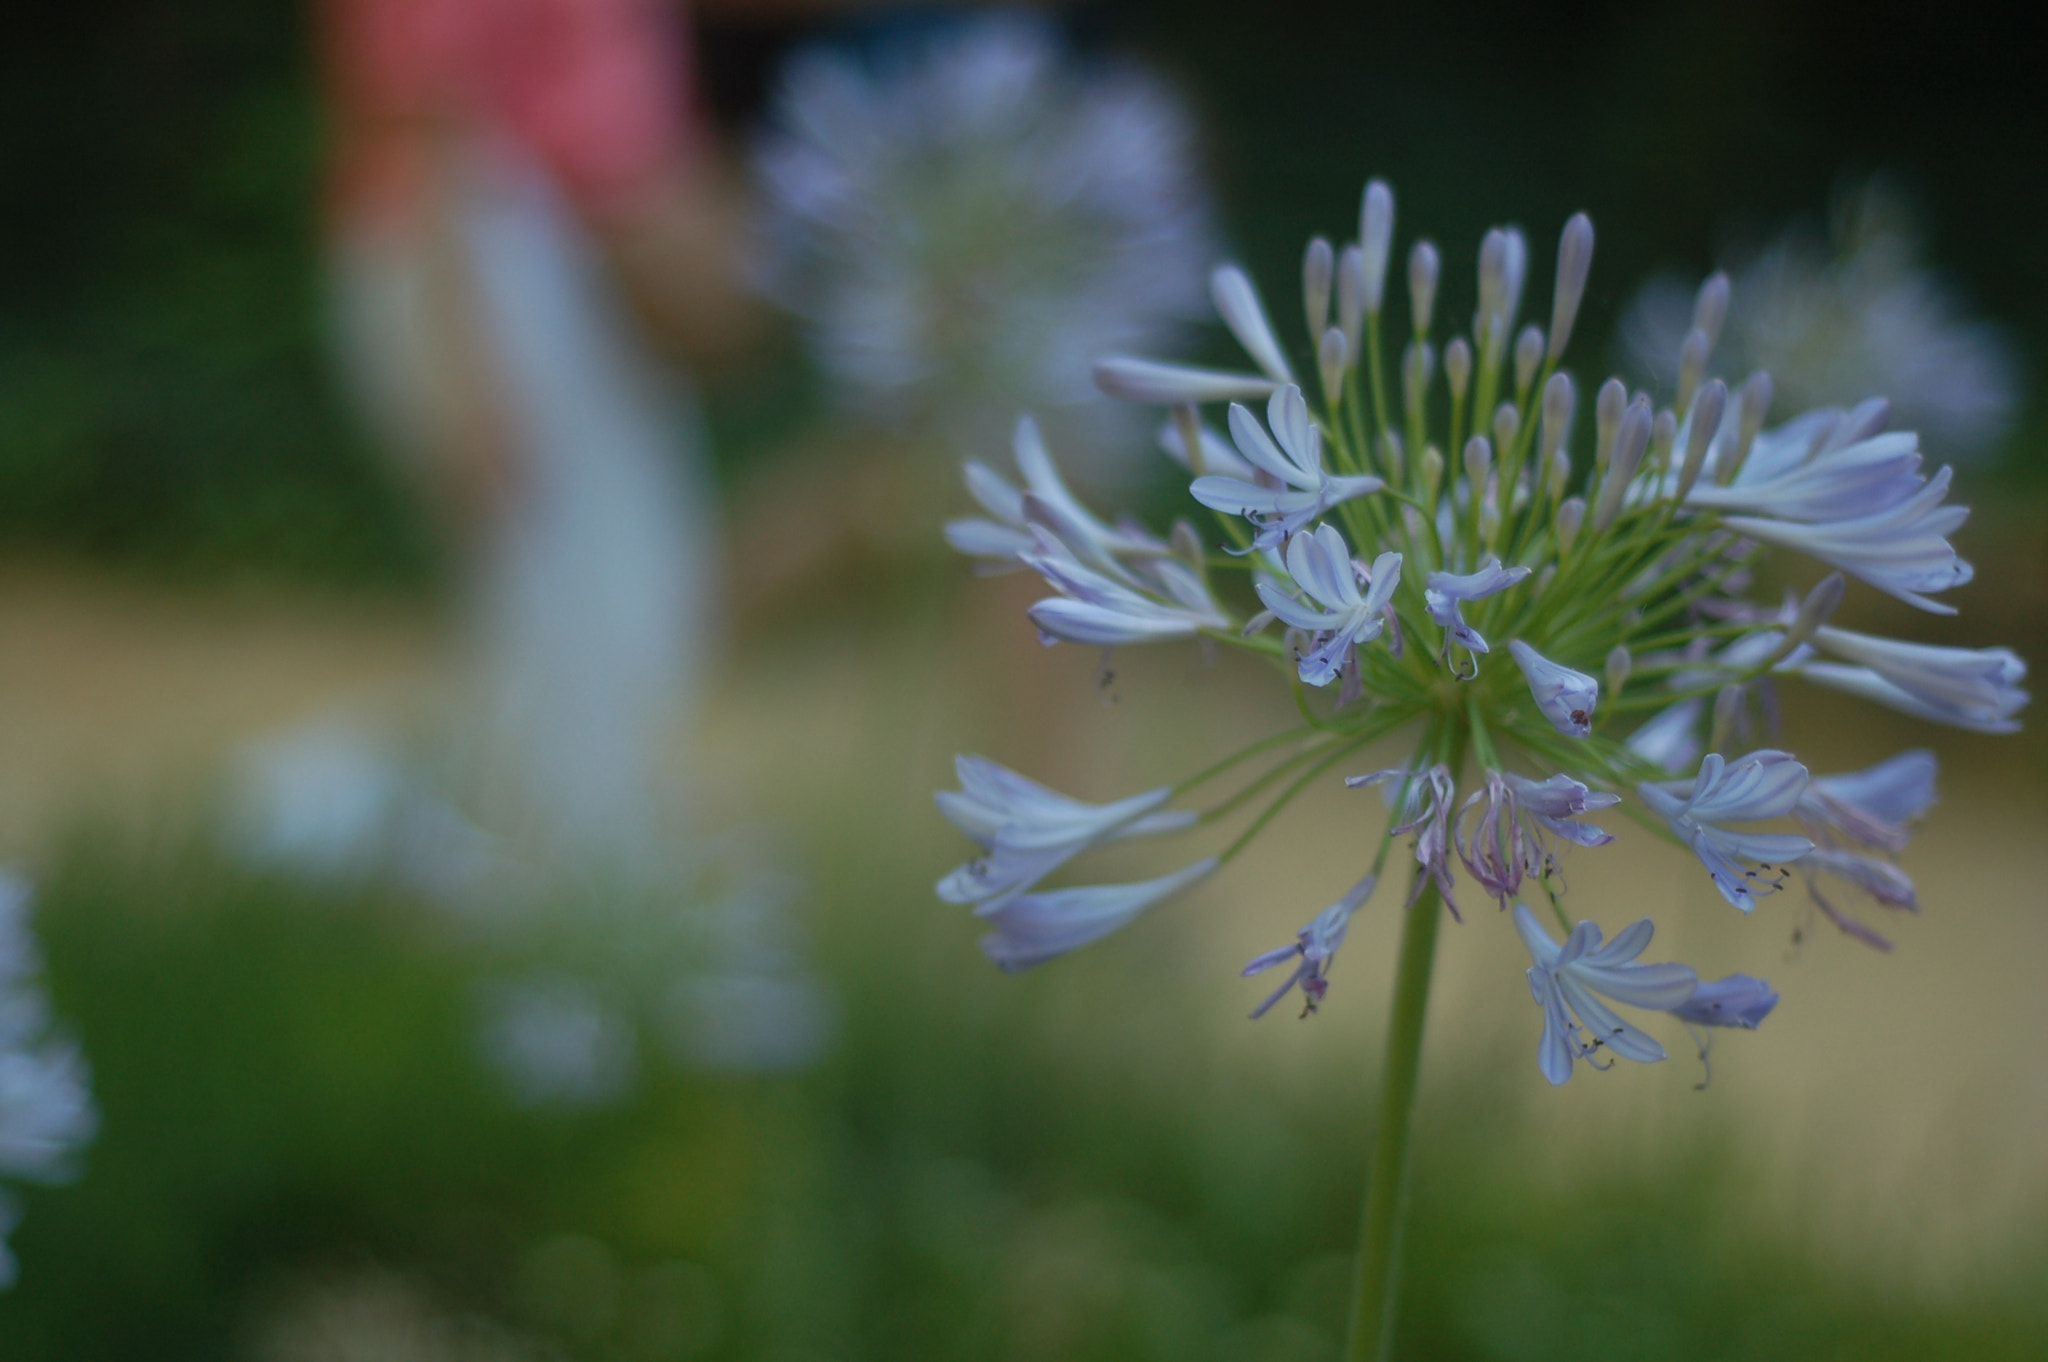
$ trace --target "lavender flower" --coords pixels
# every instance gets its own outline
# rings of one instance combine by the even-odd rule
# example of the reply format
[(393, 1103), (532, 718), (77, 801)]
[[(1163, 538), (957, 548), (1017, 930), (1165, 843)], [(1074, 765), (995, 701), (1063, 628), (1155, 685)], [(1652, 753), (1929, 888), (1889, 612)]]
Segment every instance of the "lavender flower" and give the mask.
[(1667, 1010), (1681, 1020), (1694, 1025), (1756, 1029), (1776, 1006), (1779, 996), (1766, 981), (1748, 975), (1736, 974), (1710, 983), (1701, 983), (1685, 1001)]
[(1184, 469), (1199, 476), (1214, 474), (1248, 483), (1257, 478), (1258, 471), (1242, 458), (1230, 444), (1205, 423), (1195, 422), (1196, 439), (1195, 457), (1191, 459), (1182, 431), (1177, 423), (1170, 421), (1161, 426), (1158, 436), (1159, 447)]
[(1172, 405), (1245, 400), (1268, 396), (1280, 386), (1280, 382), (1270, 378), (1146, 360), (1128, 356), (1112, 356), (1097, 361), (1092, 371), (1095, 384), (1107, 395), (1127, 401)]
[(1327, 974), (1338, 948), (1342, 945), (1351, 918), (1370, 896), (1377, 885), (1377, 875), (1367, 875), (1340, 899), (1328, 907), (1299, 932), (1295, 943), (1258, 955), (1241, 972), (1247, 978), (1294, 961), (1299, 961), (1284, 982), (1249, 1015), (1254, 1020), (1261, 1018), (1290, 991), (1299, 986), (1304, 996), (1304, 1017), (1317, 1011), (1327, 991)]
[(1128, 924), (1146, 909), (1175, 894), (1214, 871), (1218, 863), (1212, 856), (1164, 877), (1140, 883), (1084, 887), (1027, 893), (981, 902), (975, 910), (995, 928), (981, 939), (981, 947), (993, 962), (1011, 973), (1024, 970), (1094, 941)]
[(1903, 642), (1826, 627), (1815, 635), (1820, 648), (1859, 666), (1811, 661), (1798, 670), (1808, 679), (1934, 722), (1991, 733), (2010, 733), (2020, 728), (2013, 716), (2030, 698), (2018, 685), (2026, 676), (2026, 666), (2009, 648), (1968, 649)]
[(1234, 337), (1268, 377), (1283, 385), (1292, 385), (1294, 379), (1250, 278), (1236, 265), (1217, 267), (1211, 277), (1211, 292), (1219, 314)]
[(1191, 484), (1190, 495), (1210, 509), (1245, 516), (1257, 526), (1254, 548), (1274, 548), (1339, 503), (1379, 491), (1385, 483), (1378, 477), (1332, 477), (1323, 468), (1321, 431), (1311, 423), (1301, 389), (1290, 384), (1277, 389), (1267, 406), (1271, 437), (1245, 407), (1233, 403), (1228, 413), (1232, 435), (1245, 460), (1279, 486), (1227, 476), (1200, 476)]
[(963, 554), (988, 560), (999, 569), (1012, 566), (1035, 549), (1031, 523), (1047, 523), (1079, 546), (1077, 557), (1102, 564), (1124, 555), (1155, 556), (1166, 552), (1166, 546), (1141, 533), (1110, 527), (1092, 514), (1068, 488), (1046, 448), (1036, 422), (1027, 415), (1018, 421), (1013, 438), (1014, 456), (1025, 485), (1021, 490), (981, 463), (969, 462), (964, 469), (968, 490), (994, 519), (960, 519), (948, 522), (944, 530), (949, 543)]
[(1832, 776), (1812, 777), (1794, 808), (1795, 816), (1818, 836), (1835, 835), (1892, 853), (1903, 849), (1909, 836), (1907, 825), (1923, 817), (1935, 801), (1936, 758), (1932, 752), (1922, 749), (1905, 752), (1862, 771)]
[[(1183, 521), (1168, 538), (1095, 514), (1068, 490), (1029, 424), (1016, 439), (1021, 486), (973, 465), (969, 488), (988, 516), (948, 527), (955, 546), (986, 562), (1034, 567), (1058, 593), (1029, 610), (1043, 637), (1098, 646), (1192, 638), (1265, 656), (1314, 689), (1342, 680), (1333, 704), (1300, 694), (1310, 724), (1299, 734), (1226, 760), (1198, 779), (1217, 779), (1267, 749), (1278, 763), (1245, 787), (1274, 799), (1257, 830), (1331, 760), (1410, 723), (1421, 741), (1406, 764), (1351, 783), (1395, 785), (1402, 791), (1364, 883), (1380, 875), (1392, 839), (1413, 838), (1415, 901), (1430, 891), (1454, 914), (1457, 865), (1504, 905), (1533, 878), (1558, 894), (1557, 849), (1610, 840), (1584, 817), (1633, 795), (1699, 857), (1722, 896), (1747, 912), (1798, 862), (1810, 879), (1849, 882), (1888, 906), (1915, 902), (1911, 881), (1889, 861), (1932, 779), (1917, 761), (1817, 783), (1784, 751), (1721, 756), (1780, 681), (1807, 680), (1952, 725), (2008, 732), (2025, 702), (2024, 666), (2010, 650), (1942, 648), (1859, 635), (1827, 625), (1849, 576), (1924, 608), (1970, 573), (1947, 540), (1966, 513), (1946, 503), (1950, 473), (1925, 474), (1919, 437), (1892, 428), (1885, 401), (1809, 411), (1767, 427), (1773, 381), (1757, 372), (1732, 389), (1708, 369), (1731, 303), (1725, 278), (1700, 289), (1670, 406), (1612, 380), (1599, 391), (1584, 495), (1572, 495), (1575, 381), (1559, 367), (1589, 278), (1593, 232), (1580, 216), (1560, 236), (1550, 335), (1519, 321), (1531, 250), (1519, 230), (1495, 229), (1481, 241), (1473, 331), (1438, 347), (1429, 339), (1444, 254), (1417, 242), (1406, 269), (1415, 334), (1388, 385), (1382, 326), (1395, 220), (1391, 190), (1375, 181), (1364, 196), (1357, 243), (1311, 242), (1301, 272), (1302, 340), (1289, 340), (1244, 270), (1224, 265), (1210, 275), (1211, 300), (1248, 359), (1242, 370), (1198, 370), (1122, 353), (1095, 362), (1097, 383), (1112, 395), (1174, 409), (1159, 438), (1228, 542), (1208, 542)], [(1166, 817), (1153, 796), (1061, 813), (1034, 840), (983, 815), (962, 822), (989, 853), (947, 879), (946, 897), (987, 906), (1022, 897), (1069, 857)], [(1799, 602), (1766, 608), (1744, 599), (1755, 554), (1776, 544), (1840, 569)], [(1294, 965), (1288, 986), (1318, 999), (1328, 959), (1361, 902), (1342, 900), (1259, 966)], [(1736, 825), (1795, 814), (1818, 841)], [(1427, 624), (1443, 642), (1431, 657), (1402, 652), (1402, 639)], [(1295, 382), (1299, 354), (1315, 356), (1321, 403)], [(1440, 432), (1438, 372), (1460, 431), (1455, 445)], [(1515, 670), (1500, 675), (1487, 636), (1506, 637)], [(1228, 441), (1202, 420), (1209, 404), (1227, 404)], [(1481, 773), (1460, 793), (1471, 752)], [(1267, 398), (1264, 422), (1242, 402)]]
[(1489, 597), (1517, 584), (1531, 575), (1532, 569), (1525, 565), (1510, 569), (1503, 568), (1498, 558), (1492, 558), (1476, 572), (1460, 575), (1441, 571), (1430, 574), (1424, 595), (1427, 615), (1444, 630), (1443, 654), (1447, 656), (1453, 643), (1473, 653), (1485, 653), (1490, 651), (1485, 639), (1465, 622), (1462, 612), (1464, 603)]
[(1598, 682), (1592, 677), (1544, 657), (1528, 644), (1516, 638), (1509, 643), (1510, 652), (1525, 677), (1538, 708), (1558, 732), (1568, 737), (1585, 738), (1590, 734), (1593, 713), (1598, 701)]
[(1700, 858), (1723, 897), (1746, 913), (1753, 910), (1755, 894), (1775, 892), (1782, 878), (1744, 868), (1743, 860), (1760, 862), (1766, 870), (1797, 860), (1814, 849), (1809, 839), (1789, 834), (1739, 833), (1720, 827), (1718, 823), (1756, 821), (1791, 814), (1807, 784), (1808, 770), (1783, 751), (1760, 750), (1727, 763), (1717, 752), (1706, 755), (1694, 780), (1639, 784), (1638, 794)]
[(1918, 911), (1917, 889), (1911, 877), (1885, 857), (1903, 851), (1910, 836), (1908, 825), (1922, 817), (1934, 801), (1935, 757), (1928, 751), (1910, 751), (1860, 772), (1812, 779), (1793, 812), (1820, 845), (1797, 865), (1817, 909), (1843, 932), (1879, 950), (1890, 951), (1891, 941), (1848, 913), (1822, 891), (1820, 876), (1825, 873), (1860, 890), (1886, 909)]
[[(1538, 783), (1513, 773), (1488, 771), (1486, 787), (1466, 800), (1454, 829), (1459, 857), (1472, 877), (1505, 908), (1525, 877), (1546, 879), (1556, 867), (1553, 843), (1560, 840), (1595, 848), (1613, 841), (1612, 836), (1597, 827), (1576, 821), (1580, 815), (1618, 805), (1619, 795), (1592, 792), (1583, 783), (1560, 773)], [(1483, 801), (1484, 807), (1468, 844), (1463, 833), (1464, 817)]]
[(1149, 590), (1127, 576), (1123, 580), (1083, 564), (1066, 542), (1041, 529), (1034, 529), (1035, 551), (1022, 556), (1022, 561), (1036, 570), (1062, 595), (1036, 603), (1028, 612), (1045, 642), (1064, 641), (1104, 647), (1191, 637), (1204, 630), (1228, 629), (1230, 623), (1210, 598), (1200, 579), (1177, 565), (1163, 562), (1155, 568), (1161, 587)]
[(1603, 945), (1601, 929), (1589, 922), (1580, 921), (1560, 947), (1525, 905), (1516, 904), (1513, 913), (1515, 925), (1534, 962), (1528, 973), (1531, 991), (1546, 1017), (1538, 1052), (1539, 1069), (1554, 1086), (1568, 1082), (1578, 1059), (1594, 1061), (1601, 1048), (1635, 1062), (1655, 1062), (1667, 1057), (1662, 1045), (1610, 1009), (1601, 997), (1646, 1010), (1669, 1010), (1686, 1004), (1700, 985), (1695, 971), (1679, 964), (1641, 965), (1633, 963), (1651, 941), (1655, 926), (1645, 917)]
[(1672, 705), (1638, 727), (1626, 740), (1626, 747), (1644, 761), (1670, 774), (1693, 768), (1700, 754), (1702, 741), (1698, 732), (1703, 703), (1695, 697)]
[(1428, 885), (1434, 885), (1453, 918), (1461, 917), (1454, 898), (1454, 878), (1450, 861), (1457, 848), (1452, 823), (1456, 779), (1447, 767), (1440, 764), (1412, 775), (1401, 767), (1345, 779), (1348, 787), (1356, 788), (1400, 782), (1408, 786), (1400, 822), (1390, 827), (1390, 836), (1415, 833), (1414, 856), (1419, 870), (1409, 902), (1413, 903)]
[[(1385, 627), (1385, 610), (1398, 584), (1402, 561), (1399, 554), (1382, 553), (1368, 571), (1355, 563), (1339, 531), (1325, 524), (1311, 534), (1298, 535), (1289, 542), (1285, 559), (1289, 575), (1314, 604), (1304, 604), (1264, 577), (1255, 584), (1260, 599), (1281, 621), (1312, 634), (1314, 646), (1298, 660), (1298, 673), (1303, 682), (1316, 686), (1328, 686), (1348, 664), (1353, 650), (1378, 637)], [(1368, 589), (1362, 595), (1361, 579)]]
[(938, 895), (950, 903), (977, 904), (986, 911), (1025, 891), (1078, 853), (1107, 841), (1169, 832), (1189, 826), (1196, 816), (1190, 812), (1162, 810), (1172, 791), (1161, 788), (1106, 805), (1088, 804), (1057, 793), (995, 763), (979, 757), (960, 756), (955, 763), (962, 790), (940, 792), (936, 797), (941, 813), (989, 853), (958, 868), (938, 883)]

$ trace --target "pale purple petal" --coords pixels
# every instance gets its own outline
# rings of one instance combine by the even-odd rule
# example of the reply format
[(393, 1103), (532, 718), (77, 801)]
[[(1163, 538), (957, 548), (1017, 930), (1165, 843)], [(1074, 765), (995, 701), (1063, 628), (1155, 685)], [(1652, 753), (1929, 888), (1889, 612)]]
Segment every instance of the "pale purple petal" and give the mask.
[(1213, 856), (1165, 877), (1139, 883), (1071, 888), (1017, 896), (977, 910), (995, 929), (981, 939), (981, 947), (993, 962), (1010, 973), (1027, 969), (1094, 941), (1126, 925), (1147, 909), (1212, 872), (1218, 863)]
[(1681, 1020), (1697, 1025), (1756, 1029), (1775, 1007), (1780, 998), (1766, 981), (1748, 975), (1736, 974), (1711, 983), (1701, 983), (1686, 1001), (1667, 1010)]
[(1589, 736), (1598, 696), (1598, 683), (1594, 678), (1546, 658), (1518, 638), (1509, 643), (1510, 652), (1523, 672), (1539, 709), (1560, 733), (1567, 737), (1582, 738)]
[(1126, 356), (1110, 356), (1097, 361), (1092, 369), (1096, 384), (1106, 395), (1128, 401), (1167, 405), (1176, 405), (1243, 400), (1266, 396), (1277, 386), (1276, 380), (1258, 375), (1211, 370)]

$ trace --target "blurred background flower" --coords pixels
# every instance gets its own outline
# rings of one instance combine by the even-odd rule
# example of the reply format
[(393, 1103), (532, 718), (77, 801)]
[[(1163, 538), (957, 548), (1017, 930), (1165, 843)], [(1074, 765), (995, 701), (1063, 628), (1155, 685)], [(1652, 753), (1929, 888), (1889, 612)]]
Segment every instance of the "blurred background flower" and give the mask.
[[(1737, 374), (1767, 369), (1784, 410), (1853, 405), (1875, 394), (1889, 396), (1897, 428), (1919, 430), (1937, 460), (1983, 456), (1997, 451), (2019, 413), (2020, 367), (2010, 340), (2001, 329), (1972, 315), (1953, 283), (1929, 265), (1922, 216), (1900, 185), (1880, 177), (1840, 189), (1829, 206), (1825, 236), (1802, 224), (1782, 229), (1760, 248), (1727, 259), (1734, 301), (1718, 343), (1722, 363)], [(1669, 380), (1676, 377), (1678, 352), (1692, 321), (1694, 288), (1674, 276), (1658, 274), (1644, 284), (1622, 316), (1621, 339), (1631, 368)]]
[(753, 161), (764, 199), (759, 276), (770, 296), (803, 320), (807, 342), (836, 399), (857, 413), (915, 433), (950, 455), (1000, 446), (1016, 416), (1030, 410), (1081, 453), (1083, 477), (1128, 477), (1145, 450), (1134, 419), (1103, 400), (1089, 377), (1093, 357), (1116, 350), (1174, 348), (1206, 310), (1204, 280), (1217, 248), (1191, 115), (1173, 89), (1138, 63), (1074, 55), (1048, 16), (1013, 9), (879, 36), (863, 46), (815, 45), (788, 59)]
[[(62, 1184), (76, 1175), (80, 1151), (91, 1141), (98, 1125), (87, 1065), (76, 1041), (53, 1026), (48, 998), (39, 978), (43, 962), (28, 921), (35, 894), (28, 882), (0, 871), (0, 1179)], [(15, 1200), (0, 1185), (0, 1289), (12, 1285), (19, 1269), (5, 1241), (21, 1213)]]

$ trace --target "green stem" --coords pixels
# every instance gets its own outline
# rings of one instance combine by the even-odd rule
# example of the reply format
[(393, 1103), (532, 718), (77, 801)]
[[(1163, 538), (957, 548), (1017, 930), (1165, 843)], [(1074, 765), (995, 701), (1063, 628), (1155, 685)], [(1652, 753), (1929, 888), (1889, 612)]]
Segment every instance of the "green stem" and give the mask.
[[(1403, 1191), (1436, 939), (1444, 909), (1433, 881), (1427, 881), (1404, 919), (1383, 1072), (1380, 1122), (1370, 1162), (1350, 1322), (1346, 1362), (1384, 1362), (1391, 1357), (1403, 1227)], [(1466, 734), (1454, 729), (1445, 760), (1454, 772), (1462, 767)]]

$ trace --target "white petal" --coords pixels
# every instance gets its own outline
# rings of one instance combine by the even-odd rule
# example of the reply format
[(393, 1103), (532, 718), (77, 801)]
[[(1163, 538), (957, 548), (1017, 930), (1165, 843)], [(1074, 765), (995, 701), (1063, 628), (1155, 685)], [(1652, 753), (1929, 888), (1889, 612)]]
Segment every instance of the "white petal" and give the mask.
[[(1518, 903), (1512, 908), (1514, 925), (1536, 964), (1545, 968), (1553, 967), (1560, 954), (1560, 946), (1548, 934), (1534, 915), (1525, 905)], [(1358, 779), (1381, 779), (1402, 774), (1397, 771), (1375, 773), (1375, 777)]]
[(1253, 283), (1243, 270), (1233, 264), (1217, 267), (1210, 278), (1213, 300), (1226, 325), (1253, 361), (1271, 378), (1281, 383), (1293, 383), (1293, 375), (1275, 338)]
[(1170, 405), (1191, 404), (1252, 399), (1267, 396), (1277, 384), (1274, 380), (1257, 375), (1204, 369), (1125, 356), (1112, 356), (1097, 361), (1092, 370), (1097, 387), (1110, 396), (1129, 401)]

